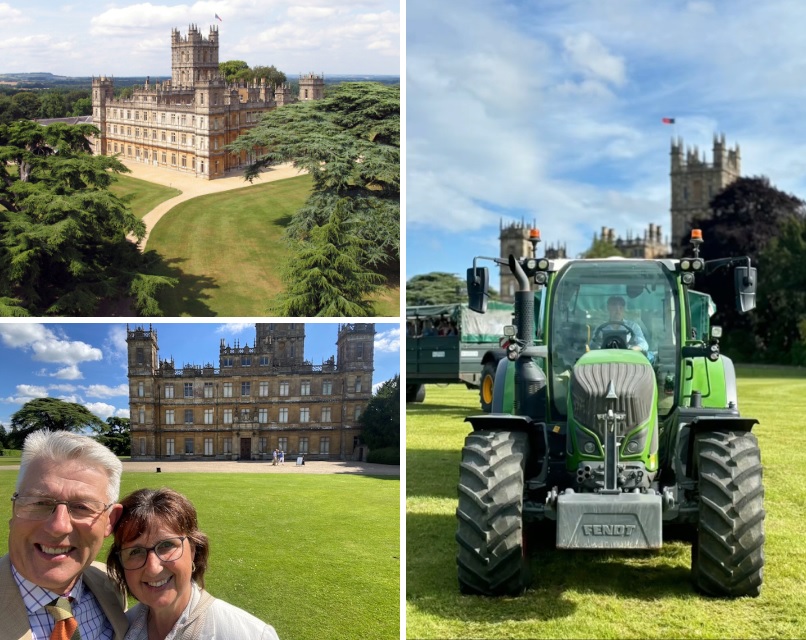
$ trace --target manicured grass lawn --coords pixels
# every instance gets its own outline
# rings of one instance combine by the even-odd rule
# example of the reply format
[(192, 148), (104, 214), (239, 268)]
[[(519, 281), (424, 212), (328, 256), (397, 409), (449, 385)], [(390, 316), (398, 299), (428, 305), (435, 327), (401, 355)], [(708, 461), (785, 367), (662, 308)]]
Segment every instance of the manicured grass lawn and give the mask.
[[(205, 583), (210, 593), (250, 612), (273, 625), (282, 639), (309, 640), (366, 638), (399, 639), (400, 577), (399, 509), (399, 478), (378, 478), (347, 475), (239, 474), (207, 473), (124, 473), (121, 491), (124, 495), (137, 488), (168, 486), (187, 495), (198, 509), (201, 529), (211, 538), (211, 554)], [(0, 554), (6, 552), (11, 502), (5, 498), (0, 509)], [(17, 473), (0, 470), (0, 494), (10, 498)], [(98, 560), (105, 560), (111, 539), (107, 540)]]
[(116, 180), (110, 188), (110, 192), (127, 201), (137, 219), (142, 219), (145, 215), (160, 203), (181, 194), (180, 190), (124, 175), (118, 175)]
[(806, 595), (806, 542), (803, 531), (806, 480), (801, 470), (806, 468), (806, 426), (802, 417), (806, 387), (805, 370), (738, 367), (741, 414), (761, 421), (753, 430), (759, 439), (764, 467), (766, 523), (765, 582), (759, 599), (718, 600), (697, 595), (690, 582), (690, 543), (667, 539), (659, 552), (572, 552), (555, 550), (540, 532), (530, 538), (533, 586), (524, 597), (494, 599), (459, 595), (456, 575), (455, 546), (457, 487), (461, 447), (469, 428), (463, 417), (479, 413), (478, 393), (460, 385), (428, 386), (425, 404), (407, 404), (406, 609), (408, 638), (796, 638), (806, 637), (806, 616), (803, 612), (803, 600)]
[[(270, 308), (281, 290), (280, 267), (289, 257), (289, 251), (283, 239), (283, 231), (294, 213), (303, 205), (310, 191), (311, 179), (308, 175), (221, 193), (202, 196), (178, 205), (163, 217), (151, 233), (147, 247), (162, 256), (167, 265), (166, 274), (179, 278), (181, 284), (159, 297), (166, 316), (261, 316), (272, 315)], [(399, 316), (399, 280), (378, 297), (377, 315)]]

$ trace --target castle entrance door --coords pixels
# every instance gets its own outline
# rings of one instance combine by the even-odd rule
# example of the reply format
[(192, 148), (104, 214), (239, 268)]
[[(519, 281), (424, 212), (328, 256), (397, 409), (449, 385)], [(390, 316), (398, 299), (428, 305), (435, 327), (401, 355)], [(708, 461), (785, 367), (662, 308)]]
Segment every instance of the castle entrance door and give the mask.
[(251, 438), (240, 438), (240, 460), (251, 460)]

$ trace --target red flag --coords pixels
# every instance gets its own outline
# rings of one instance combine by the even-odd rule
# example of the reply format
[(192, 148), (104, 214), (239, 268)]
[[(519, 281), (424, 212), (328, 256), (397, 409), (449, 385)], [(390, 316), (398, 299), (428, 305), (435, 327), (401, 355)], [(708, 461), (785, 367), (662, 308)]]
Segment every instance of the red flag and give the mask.
[(665, 124), (674, 124), (675, 122), (675, 118), (671, 118), (666, 117), (662, 118), (662, 123)]
[(219, 20), (217, 21), (221, 21), (223, 22), (222, 18), (216, 13), (215, 15), (215, 19)]

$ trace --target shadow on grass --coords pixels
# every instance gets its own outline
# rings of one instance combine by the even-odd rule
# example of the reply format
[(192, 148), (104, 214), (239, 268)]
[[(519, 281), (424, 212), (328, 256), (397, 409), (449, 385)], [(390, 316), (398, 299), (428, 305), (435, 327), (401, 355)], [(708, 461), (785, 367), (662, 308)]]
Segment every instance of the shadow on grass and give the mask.
[(291, 214), (279, 217), (273, 220), (271, 224), (277, 227), (285, 228), (292, 222), (293, 217)]
[(219, 288), (212, 277), (186, 273), (178, 266), (187, 259), (181, 258), (166, 260), (151, 250), (146, 253), (150, 259), (154, 261), (154, 273), (160, 275), (178, 279), (178, 284), (172, 288), (162, 290), (157, 297), (164, 315), (169, 316), (189, 315), (193, 317), (200, 316), (213, 316), (218, 315), (204, 302), (212, 297), (207, 291)]
[(651, 601), (670, 596), (684, 597), (693, 594), (688, 568), (672, 565), (678, 550), (609, 552), (581, 551), (562, 551), (554, 548), (554, 525), (531, 526), (527, 540), (530, 564), (533, 580), (532, 585), (523, 596), (494, 598), (479, 596), (464, 596), (459, 593), (455, 555), (456, 518), (446, 515), (408, 514), (406, 519), (407, 543), (406, 581), (407, 601), (425, 613), (444, 619), (484, 623), (537, 620), (544, 621), (574, 616), (579, 605), (567, 597), (566, 592), (595, 598), (598, 594)]

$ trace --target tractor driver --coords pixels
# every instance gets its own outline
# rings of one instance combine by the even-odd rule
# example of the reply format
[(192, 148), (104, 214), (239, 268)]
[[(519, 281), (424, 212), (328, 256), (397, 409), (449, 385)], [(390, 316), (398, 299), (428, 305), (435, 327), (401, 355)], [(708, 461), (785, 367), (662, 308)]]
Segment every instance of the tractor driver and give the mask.
[(596, 331), (595, 339), (602, 339), (604, 331), (611, 329), (613, 330), (624, 329), (628, 330), (628, 341), (627, 348), (648, 353), (649, 346), (640, 327), (636, 322), (624, 318), (625, 304), (625, 300), (620, 296), (611, 296), (608, 300), (607, 304), (609, 315), (609, 323), (602, 324)]

